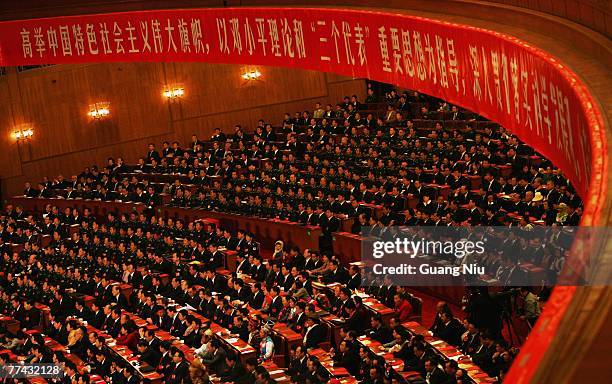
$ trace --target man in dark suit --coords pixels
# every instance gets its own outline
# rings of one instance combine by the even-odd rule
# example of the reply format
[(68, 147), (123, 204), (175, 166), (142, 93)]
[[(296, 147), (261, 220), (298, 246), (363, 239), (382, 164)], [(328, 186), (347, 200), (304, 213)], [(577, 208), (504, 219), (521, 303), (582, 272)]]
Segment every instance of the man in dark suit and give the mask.
[(346, 287), (351, 290), (359, 289), (361, 286), (361, 275), (359, 267), (354, 265), (349, 268), (348, 274), (349, 272), (349, 278), (346, 284)]
[(102, 377), (106, 377), (110, 375), (111, 371), (111, 359), (107, 357), (105, 351), (102, 349), (97, 349), (95, 352), (95, 361), (96, 359), (95, 367), (92, 371)]
[(382, 319), (380, 315), (376, 314), (371, 317), (371, 328), (369, 332), (369, 337), (381, 343), (387, 343), (393, 339), (392, 333), (388, 328), (383, 325)]
[(264, 282), (266, 277), (266, 269), (263, 265), (261, 259), (258, 257), (254, 257), (253, 260), (253, 264), (251, 268), (250, 274), (252, 278), (256, 280), (258, 282)]
[(122, 309), (126, 309), (128, 306), (128, 302), (126, 298), (121, 292), (120, 288), (118, 285), (114, 285), (111, 290), (112, 294), (112, 298), (110, 299), (110, 303), (113, 304), (117, 305), (118, 307)]
[(146, 157), (146, 162), (149, 163), (151, 162), (151, 159), (155, 159), (158, 163), (160, 160), (160, 156), (158, 152), (155, 147), (155, 144), (151, 143), (148, 146), (148, 151)]
[(151, 346), (144, 340), (138, 343), (138, 351), (140, 354), (140, 360), (148, 364), (153, 367), (156, 367), (159, 363), (161, 355), (157, 349)]
[(23, 318), (19, 321), (21, 321), (21, 327), (24, 328), (31, 329), (40, 325), (40, 320), (41, 318), (39, 310), (33, 307), (31, 302), (27, 300), (24, 300), (23, 305)]
[(155, 367), (158, 372), (163, 373), (164, 377), (168, 377), (171, 373), (173, 368), (173, 358), (172, 353), (173, 351), (170, 342), (165, 340), (160, 342), (159, 349), (161, 358), (157, 367)]
[(227, 369), (226, 362), (226, 354), (225, 349), (221, 348), (220, 343), (217, 339), (213, 339), (210, 343), (209, 349), (205, 356), (203, 356), (201, 360), (203, 364), (207, 365), (212, 373), (219, 375), (224, 375)]
[(181, 384), (189, 380), (189, 364), (184, 361), (184, 353), (176, 348), (172, 353), (173, 359), (173, 363), (171, 366), (171, 370), (169, 374), (165, 379), (165, 383), (172, 384)]
[(249, 306), (254, 309), (260, 309), (263, 305), (265, 299), (265, 295), (261, 290), (261, 283), (257, 282), (255, 283), (254, 283), (251, 289), (252, 289), (252, 297), (249, 303)]
[(244, 281), (240, 279), (236, 279), (234, 282), (234, 288), (236, 292), (236, 298), (242, 302), (247, 303), (251, 300), (252, 296), (252, 292), (251, 292), (250, 288), (246, 287)]
[(461, 323), (455, 318), (454, 318), (450, 312), (443, 312), (440, 314), (441, 318), (441, 325), (435, 330), (437, 331), (433, 334), (450, 344), (454, 346), (459, 346), (461, 343), (461, 337), (464, 331), (465, 331)]
[(31, 184), (28, 182), (26, 182), (25, 185), (23, 196), (28, 197), (38, 197), (40, 193), (41, 192), (36, 189), (31, 187)]
[(357, 335), (362, 335), (364, 331), (367, 326), (367, 314), (357, 308), (354, 303), (350, 302), (346, 304), (345, 309), (348, 315), (346, 320), (345, 327), (349, 330), (354, 331)]
[(280, 296), (280, 288), (277, 286), (275, 286), (270, 289), (269, 293), (272, 298), (268, 311), (271, 318), (277, 319), (284, 306), (283, 305), (282, 300)]
[(339, 348), (337, 352), (334, 352), (333, 359), (335, 363), (334, 366), (344, 367), (351, 375), (355, 376), (359, 374), (360, 363), (359, 358), (354, 348), (352, 348), (347, 340), (342, 340), (339, 345)]
[(101, 329), (104, 323), (106, 316), (99, 302), (95, 301), (92, 304), (92, 310), (93, 314), (92, 321), (92, 326), (98, 329)]
[(130, 367), (125, 367), (127, 368), (124, 368), (122, 373), (123, 373), (125, 381), (126, 384), (136, 384), (141, 383), (139, 379), (134, 373)]
[(257, 359), (253, 357), (246, 360), (245, 367), (245, 374), (240, 378), (235, 381), (234, 384), (251, 384), (256, 382), (255, 371), (258, 365)]
[(329, 271), (324, 275), (323, 279), (327, 284), (332, 283), (337, 283), (344, 284), (348, 281), (349, 277), (348, 273), (344, 267), (339, 264), (338, 260), (332, 259), (330, 263)]
[(222, 382), (234, 382), (242, 377), (246, 372), (244, 365), (240, 362), (234, 354), (228, 354), (225, 356), (225, 360), (227, 368), (224, 374), (220, 376)]
[(434, 358), (429, 358), (425, 360), (425, 369), (426, 373), (425, 378), (428, 384), (444, 384), (448, 383), (451, 378), (445, 373), (445, 371), (438, 367), (438, 364)]
[(313, 316), (309, 316), (305, 323), (304, 329), (305, 329), (304, 333), (303, 344), (306, 349), (317, 348), (320, 343), (324, 340), (325, 336), (325, 330), (319, 322), (318, 318)]
[(292, 377), (303, 377), (307, 374), (308, 370), (307, 365), (307, 359), (308, 357), (302, 345), (296, 345), (292, 347), (290, 364), (287, 373)]

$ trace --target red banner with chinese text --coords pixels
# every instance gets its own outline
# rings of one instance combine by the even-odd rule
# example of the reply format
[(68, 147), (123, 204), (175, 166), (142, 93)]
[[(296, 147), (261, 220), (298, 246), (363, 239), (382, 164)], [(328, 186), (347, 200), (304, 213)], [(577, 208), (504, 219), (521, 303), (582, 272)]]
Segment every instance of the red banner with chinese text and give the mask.
[[(281, 66), (331, 72), (390, 83), (432, 95), (469, 109), (503, 125), (547, 157), (567, 174), (585, 202), (584, 225), (592, 225), (603, 201), (606, 170), (604, 127), (599, 112), (582, 82), (557, 60), (515, 38), (482, 29), (405, 15), (341, 9), (216, 8), (211, 9), (161, 10), (0, 22), (0, 66), (101, 62), (183, 61)], [(513, 382), (528, 382), (550, 341), (573, 294), (573, 287), (562, 287), (553, 297), (558, 299), (548, 306), (518, 360), (521, 366), (511, 371)]]
[(330, 72), (387, 82), (435, 96), (469, 109), (505, 126), (549, 158), (569, 176), (581, 195), (585, 197), (596, 159), (591, 158), (592, 135), (601, 129), (601, 122), (584, 88), (566, 68), (540, 51), (508, 36), (480, 29), (411, 16), (363, 11), (328, 9), (224, 8), (214, 9), (162, 10), (0, 22), (0, 66), (64, 63), (152, 61), (194, 61), (216, 63), (236, 63), (293, 67)]

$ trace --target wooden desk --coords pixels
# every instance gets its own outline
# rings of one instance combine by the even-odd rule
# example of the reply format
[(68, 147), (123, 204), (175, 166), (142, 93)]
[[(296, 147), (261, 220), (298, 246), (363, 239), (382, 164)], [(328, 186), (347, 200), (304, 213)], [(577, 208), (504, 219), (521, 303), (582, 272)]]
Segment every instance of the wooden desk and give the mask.
[(391, 318), (395, 314), (394, 310), (386, 306), (373, 297), (363, 294), (359, 294), (362, 298), (363, 304), (366, 309), (373, 314), (380, 315), (384, 324), (388, 326), (389, 322)]
[[(156, 213), (160, 216), (166, 218), (182, 219), (186, 222), (191, 222), (201, 219), (216, 219), (218, 224), (233, 231), (240, 229), (254, 233), (263, 248), (272, 249), (276, 240), (283, 239), (286, 245), (295, 244), (302, 250), (307, 249), (318, 249), (321, 230), (319, 226), (304, 226), (300, 224), (282, 220), (259, 218), (197, 209), (168, 207), (156, 207)], [(8, 199), (10, 204), (22, 206), (25, 211), (43, 212), (47, 204), (56, 205), (61, 211), (67, 207), (80, 209), (89, 208), (93, 215), (99, 218), (101, 222), (105, 222), (106, 216), (110, 211), (116, 214), (136, 212), (141, 214), (147, 207), (141, 203), (106, 202), (97, 200), (63, 199), (54, 198), (48, 199), (17, 197)]]
[(100, 219), (100, 221), (105, 222), (108, 213), (123, 214), (129, 214), (133, 212), (140, 214), (147, 208), (143, 203), (127, 203), (111, 201), (90, 200), (76, 199), (51, 198), (47, 199), (20, 197), (8, 198), (9, 203), (15, 205), (21, 205), (25, 211), (29, 211), (44, 212), (45, 206), (49, 204), (57, 206), (61, 212), (66, 208), (75, 208), (82, 212), (85, 208), (89, 208), (92, 215)]
[[(93, 333), (99, 337), (103, 337), (108, 350), (115, 356), (131, 367), (137, 375), (156, 384), (161, 384), (163, 377), (159, 373), (154, 370), (146, 373), (141, 371), (140, 368), (156, 368), (154, 367), (150, 367), (147, 363), (140, 361), (138, 357), (134, 355), (132, 351), (126, 346), (116, 344), (116, 340), (106, 333), (96, 328), (89, 324), (85, 325), (82, 321), (76, 318), (68, 318), (77, 321), (81, 325), (85, 326), (88, 333)], [(126, 312), (131, 318), (135, 315)], [(138, 362), (139, 366), (137, 367), (132, 363)]]
[(330, 353), (320, 348), (309, 350), (308, 355), (317, 358), (321, 366), (328, 372), (329, 376), (334, 378), (351, 377), (351, 376), (345, 368), (341, 367), (334, 367), (334, 363)]
[(20, 331), (20, 322), (17, 320), (9, 316), (1, 316), (0, 319), (0, 323), (4, 326), (8, 333), (15, 335)]
[(301, 345), (303, 341), (303, 336), (300, 334), (294, 331), (285, 324), (277, 322), (274, 325), (272, 329), (272, 334), (280, 338), (282, 342), (280, 346), (280, 349), (278, 354), (282, 355), (289, 356), (291, 350), (294, 346)]
[(335, 253), (343, 264), (347, 265), (353, 262), (361, 261), (361, 244), (362, 238), (360, 235), (356, 235), (349, 232), (336, 232), (333, 237), (333, 246)]
[(395, 372), (400, 372), (404, 370), (404, 364), (403, 360), (398, 358), (394, 357), (393, 353), (388, 352), (383, 346), (380, 342), (374, 340), (364, 335), (365, 336), (360, 336), (356, 339), (358, 343), (367, 348), (375, 355), (379, 357), (384, 358), (385, 362), (389, 364)]
[(459, 364), (459, 368), (464, 369), (467, 371), (469, 377), (477, 384), (484, 383), (495, 383), (496, 381), (474, 364), (469, 356), (464, 355), (455, 347), (436, 337), (431, 336), (428, 329), (419, 323), (413, 322), (406, 322), (401, 325), (412, 334), (415, 335), (419, 334), (424, 336), (427, 343), (433, 349), (442, 357), (446, 360), (455, 360)]
[(257, 350), (252, 346), (245, 342), (244, 340), (228, 335), (229, 331), (227, 329), (216, 323), (211, 323), (210, 328), (214, 335), (214, 337), (221, 341), (224, 346), (228, 349), (233, 350), (239, 358), (244, 365), (248, 359), (257, 357)]

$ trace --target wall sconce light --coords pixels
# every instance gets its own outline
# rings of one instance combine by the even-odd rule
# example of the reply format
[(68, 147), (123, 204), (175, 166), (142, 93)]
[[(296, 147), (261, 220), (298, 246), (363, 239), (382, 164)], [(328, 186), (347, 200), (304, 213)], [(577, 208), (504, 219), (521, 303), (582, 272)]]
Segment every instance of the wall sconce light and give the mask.
[(110, 112), (109, 105), (109, 103), (97, 103), (90, 105), (90, 110), (87, 114), (94, 119), (100, 119), (109, 116)]
[(242, 74), (242, 78), (249, 81), (251, 80), (255, 80), (261, 77), (262, 73), (257, 70), (251, 70), (253, 71), (244, 72), (246, 73)]
[(25, 129), (20, 129), (16, 130), (13, 134), (13, 136), (17, 141), (21, 141), (28, 140), (33, 136), (33, 132), (32, 128), (23, 128)]
[(184, 93), (185, 93), (184, 88), (180, 87), (175, 87), (177, 88), (168, 89), (163, 92), (163, 95), (169, 100), (175, 100), (179, 98), (183, 97)]

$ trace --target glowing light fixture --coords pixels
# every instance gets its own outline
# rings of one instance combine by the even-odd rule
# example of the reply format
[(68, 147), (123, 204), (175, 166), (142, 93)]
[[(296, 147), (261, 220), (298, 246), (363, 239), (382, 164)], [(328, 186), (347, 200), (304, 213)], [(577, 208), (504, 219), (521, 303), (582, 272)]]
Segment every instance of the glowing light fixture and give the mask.
[(180, 87), (175, 87), (177, 88), (168, 89), (163, 92), (163, 94), (167, 99), (172, 100), (177, 99), (183, 97), (184, 93), (185, 93), (184, 88)]
[(246, 73), (242, 74), (242, 78), (245, 80), (255, 80), (261, 77), (261, 72), (257, 70), (251, 70), (253, 71), (244, 72)]
[(33, 135), (33, 131), (32, 128), (22, 128), (24, 129), (20, 129), (16, 130), (13, 134), (13, 137), (18, 141), (26, 140), (30, 139)]
[(89, 116), (95, 119), (100, 119), (109, 116), (110, 112), (109, 105), (109, 103), (95, 103), (91, 105), (90, 106), (90, 110), (88, 113)]

